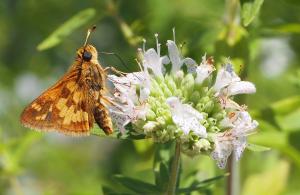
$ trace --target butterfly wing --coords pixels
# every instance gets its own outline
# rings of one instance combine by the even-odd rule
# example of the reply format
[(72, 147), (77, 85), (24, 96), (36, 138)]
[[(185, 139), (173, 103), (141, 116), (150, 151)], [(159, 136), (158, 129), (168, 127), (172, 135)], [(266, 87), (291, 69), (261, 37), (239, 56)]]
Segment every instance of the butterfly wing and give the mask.
[(94, 121), (92, 110), (93, 100), (89, 94), (89, 88), (83, 79), (80, 78), (80, 71), (82, 70), (76, 68), (74, 64), (71, 69), (54, 85), (43, 93), (27, 107), (26, 107), (21, 116), (21, 123), (25, 126), (34, 129), (45, 131), (55, 131), (70, 135), (88, 135), (91, 128), (92, 128)]

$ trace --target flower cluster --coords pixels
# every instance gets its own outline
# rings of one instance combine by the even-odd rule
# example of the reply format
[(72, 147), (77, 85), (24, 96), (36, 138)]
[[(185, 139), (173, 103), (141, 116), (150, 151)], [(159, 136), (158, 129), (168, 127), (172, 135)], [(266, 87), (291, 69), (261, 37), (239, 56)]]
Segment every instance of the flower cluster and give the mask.
[(194, 155), (202, 153), (209, 154), (216, 160), (219, 167), (224, 168), (226, 164), (227, 159), (232, 152), (238, 161), (247, 144), (246, 137), (250, 134), (254, 132), (258, 124), (255, 120), (252, 120), (245, 106), (241, 106), (233, 101), (233, 96), (240, 94), (250, 94), (256, 91), (255, 87), (251, 82), (241, 81), (238, 75), (234, 72), (233, 67), (229, 62), (225, 64), (217, 71), (213, 65), (213, 59), (204, 57), (199, 65), (192, 58), (183, 58), (175, 42), (176, 41), (167, 40), (168, 56), (160, 56), (160, 46), (156, 34), (157, 49), (152, 48), (140, 50), (142, 58), (140, 65), (141, 71), (122, 75), (121, 76), (109, 75), (109, 80), (115, 85), (114, 99), (116, 103), (110, 110), (111, 115), (118, 129), (124, 134), (128, 133), (126, 126), (130, 124), (132, 128), (129, 133), (144, 135), (148, 138), (152, 138), (155, 142), (165, 142), (178, 139), (182, 142), (182, 151), (189, 155)]

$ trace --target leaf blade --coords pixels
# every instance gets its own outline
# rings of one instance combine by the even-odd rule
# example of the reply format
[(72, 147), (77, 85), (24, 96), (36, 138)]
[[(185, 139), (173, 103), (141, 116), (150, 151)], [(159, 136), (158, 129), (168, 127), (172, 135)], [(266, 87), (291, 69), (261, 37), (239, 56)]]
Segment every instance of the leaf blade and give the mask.
[(242, 8), (242, 16), (243, 24), (244, 26), (248, 26), (254, 19), (259, 12), (262, 5), (264, 1), (265, 0), (254, 0), (254, 2), (247, 2), (243, 3)]
[(37, 46), (37, 50), (42, 51), (53, 47), (59, 44), (62, 40), (68, 36), (75, 30), (87, 23), (92, 19), (93, 19), (96, 14), (96, 10), (93, 8), (88, 8), (79, 12), (66, 21), (61, 25), (44, 40)]

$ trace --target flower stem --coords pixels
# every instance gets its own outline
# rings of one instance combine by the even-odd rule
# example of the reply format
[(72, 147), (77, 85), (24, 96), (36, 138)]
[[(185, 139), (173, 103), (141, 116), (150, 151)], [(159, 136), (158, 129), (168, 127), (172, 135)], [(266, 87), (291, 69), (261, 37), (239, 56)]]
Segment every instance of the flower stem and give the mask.
[[(227, 172), (231, 174), (229, 176), (227, 179), (227, 190), (226, 195), (235, 195), (239, 194), (240, 187), (239, 168), (234, 160), (234, 154), (233, 154), (228, 158), (227, 165)], [(226, 14), (227, 24), (229, 27), (230, 31), (235, 28), (231, 28), (234, 24), (240, 21), (240, 5), (239, 0), (227, 0), (226, 3), (227, 9), (226, 7), (227, 12)], [(230, 32), (229, 31), (228, 36), (235, 35), (237, 34), (235, 33)], [(245, 72), (243, 73), (246, 73), (246, 69)], [(244, 76), (246, 75), (241, 75)]]
[(172, 165), (169, 180), (167, 191), (167, 195), (175, 195), (176, 191), (177, 182), (178, 178), (178, 176), (180, 165), (180, 141), (176, 141), (175, 149), (174, 160), (173, 158)]

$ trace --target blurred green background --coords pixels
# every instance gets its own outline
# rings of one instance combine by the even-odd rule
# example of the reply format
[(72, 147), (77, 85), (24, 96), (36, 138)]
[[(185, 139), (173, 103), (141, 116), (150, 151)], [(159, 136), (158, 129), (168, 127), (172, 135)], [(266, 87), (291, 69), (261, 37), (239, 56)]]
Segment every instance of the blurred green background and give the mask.
[[(96, 23), (97, 28), (90, 41), (99, 51), (114, 52), (120, 55), (131, 71), (139, 70), (135, 61), (137, 48), (142, 46), (141, 38), (147, 38), (146, 48), (155, 46), (154, 34), (158, 32), (162, 45), (162, 52), (166, 51), (165, 41), (172, 38), (172, 28), (176, 27), (176, 42), (184, 44), (182, 54), (193, 58), (199, 62), (204, 54), (214, 57), (217, 64), (222, 63), (226, 57), (230, 57), (243, 78), (256, 84), (257, 90), (256, 94), (241, 98), (247, 105), (253, 117), (260, 122), (259, 132), (251, 137), (249, 142), (269, 147), (271, 151), (259, 152), (245, 152), (240, 163), (240, 177), (235, 177), (235, 183), (240, 184), (237, 190), (243, 195), (253, 195), (300, 194), (300, 93), (300, 0), (257, 0), (253, 1), (223, 0), (179, 0), (111, 1), (91, 0), (87, 1), (71, 0), (1, 0), (0, 5), (0, 181), (0, 194), (107, 194), (106, 187), (121, 192), (133, 193), (116, 182), (112, 175), (121, 174), (153, 183), (152, 166), (154, 147), (151, 140), (141, 141), (120, 140), (94, 136), (79, 138), (69, 137), (53, 133), (37, 133), (21, 126), (19, 120), (19, 116), (23, 108), (64, 73), (75, 58), (75, 51), (83, 44), (87, 28)], [(196, 173), (195, 177), (200, 180), (227, 172), (217, 168), (214, 161), (205, 155), (192, 158), (183, 155), (181, 183), (183, 187), (189, 185), (189, 174)], [(113, 56), (100, 54), (100, 62), (105, 66), (113, 66), (123, 71), (127, 71), (119, 60)], [(210, 188), (209, 194), (225, 194), (226, 179), (222, 179)]]

